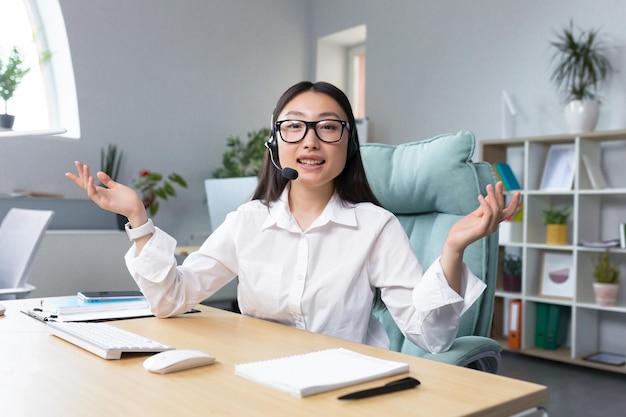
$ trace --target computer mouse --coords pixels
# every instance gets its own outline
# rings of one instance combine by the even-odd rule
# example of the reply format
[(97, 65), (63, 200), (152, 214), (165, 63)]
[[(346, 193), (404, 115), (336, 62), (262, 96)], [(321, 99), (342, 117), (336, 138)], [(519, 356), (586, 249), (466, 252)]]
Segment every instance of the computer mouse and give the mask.
[(158, 353), (146, 359), (143, 363), (143, 367), (147, 370), (151, 372), (163, 374), (180, 371), (192, 368), (208, 365), (215, 362), (215, 357), (207, 353), (196, 350), (177, 350), (170, 350)]
[(4, 314), (5, 310), (5, 309), (4, 305), (0, 304), (0, 316)]

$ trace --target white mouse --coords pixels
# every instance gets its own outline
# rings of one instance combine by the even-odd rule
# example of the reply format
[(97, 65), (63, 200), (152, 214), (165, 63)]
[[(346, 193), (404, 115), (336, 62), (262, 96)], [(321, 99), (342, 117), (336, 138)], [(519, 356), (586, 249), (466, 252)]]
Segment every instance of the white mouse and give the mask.
[(154, 355), (146, 359), (143, 363), (143, 367), (148, 371), (162, 374), (180, 371), (196, 367), (208, 365), (215, 362), (215, 357), (206, 353), (196, 350), (168, 350)]
[(5, 309), (4, 305), (0, 304), (0, 315), (3, 315), (5, 311)]

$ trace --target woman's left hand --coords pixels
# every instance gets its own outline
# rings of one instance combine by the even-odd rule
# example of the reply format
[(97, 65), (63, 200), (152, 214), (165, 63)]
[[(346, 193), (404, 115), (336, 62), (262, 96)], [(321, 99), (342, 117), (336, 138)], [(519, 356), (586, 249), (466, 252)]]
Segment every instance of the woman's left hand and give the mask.
[(518, 211), (520, 202), (520, 192), (514, 193), (512, 199), (506, 207), (503, 191), (503, 185), (500, 181), (496, 183), (495, 188), (490, 184), (486, 186), (487, 196), (478, 195), (478, 200), (480, 204), (478, 208), (455, 223), (450, 230), (448, 236), (446, 243), (447, 247), (453, 248), (457, 252), (462, 253), (466, 247), (475, 241), (481, 238), (491, 234), (497, 230), (500, 222), (513, 216)]

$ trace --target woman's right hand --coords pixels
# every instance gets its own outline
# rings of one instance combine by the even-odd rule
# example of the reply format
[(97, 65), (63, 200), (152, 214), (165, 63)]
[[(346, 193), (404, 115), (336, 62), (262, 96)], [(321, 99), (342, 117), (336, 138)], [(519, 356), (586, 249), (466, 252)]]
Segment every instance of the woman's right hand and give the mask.
[(76, 160), (75, 164), (78, 175), (68, 172), (64, 175), (77, 185), (85, 190), (89, 198), (97, 205), (101, 208), (127, 217), (132, 227), (138, 227), (144, 224), (148, 218), (144, 205), (138, 193), (133, 189), (120, 183), (115, 182), (105, 173), (101, 171), (97, 173), (97, 178), (104, 186), (96, 186), (94, 178), (90, 174), (90, 170), (88, 166)]

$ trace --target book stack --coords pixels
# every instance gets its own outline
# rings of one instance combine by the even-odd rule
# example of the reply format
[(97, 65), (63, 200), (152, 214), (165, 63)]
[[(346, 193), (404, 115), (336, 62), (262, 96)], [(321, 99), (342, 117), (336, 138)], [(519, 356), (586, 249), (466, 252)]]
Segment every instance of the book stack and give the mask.
[(144, 317), (152, 315), (149, 304), (145, 298), (119, 299), (113, 300), (91, 301), (85, 301), (77, 296), (66, 296), (43, 298), (40, 303), (40, 308), (32, 309), (26, 312), (28, 314), (36, 318), (46, 321), (50, 320), (59, 321), (84, 321), (103, 320), (136, 317)]

